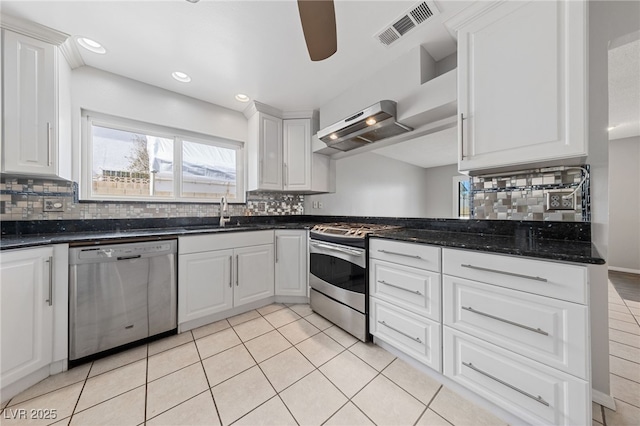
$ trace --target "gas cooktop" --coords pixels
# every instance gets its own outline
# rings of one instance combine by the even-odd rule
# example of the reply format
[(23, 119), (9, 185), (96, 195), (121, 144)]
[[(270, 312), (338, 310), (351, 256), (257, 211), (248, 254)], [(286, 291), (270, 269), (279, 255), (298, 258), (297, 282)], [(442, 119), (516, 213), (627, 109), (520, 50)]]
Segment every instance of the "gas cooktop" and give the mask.
[(377, 224), (349, 223), (340, 222), (330, 223), (317, 224), (310, 230), (311, 238), (319, 240), (360, 247), (364, 247), (364, 240), (367, 234), (371, 233), (400, 228), (400, 226)]

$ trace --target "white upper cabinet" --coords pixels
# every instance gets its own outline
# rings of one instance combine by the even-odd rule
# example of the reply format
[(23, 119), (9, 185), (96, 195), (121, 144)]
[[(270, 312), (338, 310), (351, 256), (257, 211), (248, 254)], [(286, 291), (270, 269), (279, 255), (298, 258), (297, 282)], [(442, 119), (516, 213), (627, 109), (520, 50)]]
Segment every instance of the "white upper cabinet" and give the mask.
[(269, 106), (256, 102), (244, 112), (248, 119), (247, 158), (247, 172), (248, 180), (247, 191), (286, 191), (304, 193), (333, 192), (335, 185), (335, 165), (328, 157), (312, 153), (312, 134), (317, 128), (317, 117), (312, 112), (292, 113), (285, 113)]
[(465, 172), (480, 172), (529, 165), (577, 163), (587, 155), (585, 90), (586, 78), (586, 4), (581, 1), (507, 1), (494, 3), (469, 17), (459, 18), (452, 26), (458, 33), (458, 80), (459, 170)]
[[(56, 177), (70, 180), (70, 161), (71, 157), (70, 142), (66, 130), (59, 128), (60, 119), (59, 114), (70, 115), (70, 111), (59, 111), (60, 100), (68, 99), (68, 86), (64, 83), (62, 97), (59, 96), (59, 78), (61, 74), (65, 81), (68, 76), (68, 66), (64, 60), (58, 62), (58, 46), (4, 29), (2, 29), (2, 85), (3, 89), (2, 122), (2, 173), (33, 176)], [(65, 118), (63, 122), (68, 123)]]
[(284, 152), (284, 189), (294, 191), (302, 191), (311, 189), (312, 152), (311, 149), (311, 119), (292, 119), (290, 120), (284, 120), (283, 144)]
[(259, 135), (258, 146), (260, 159), (259, 160), (259, 175), (258, 186), (254, 189), (269, 190), (279, 190), (283, 188), (283, 158), (282, 135), (282, 120), (278, 118), (262, 113), (258, 113), (259, 127)]

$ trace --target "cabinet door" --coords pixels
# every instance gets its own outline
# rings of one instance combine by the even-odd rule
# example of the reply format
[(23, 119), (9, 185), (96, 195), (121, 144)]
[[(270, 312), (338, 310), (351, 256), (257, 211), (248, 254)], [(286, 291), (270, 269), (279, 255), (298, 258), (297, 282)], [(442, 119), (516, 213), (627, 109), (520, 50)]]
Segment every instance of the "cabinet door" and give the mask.
[(234, 305), (236, 307), (275, 295), (274, 294), (274, 261), (273, 244), (264, 245), (241, 248), (234, 250), (235, 258), (235, 272)]
[(6, 386), (51, 363), (53, 347), (53, 300), (52, 275), (53, 249), (49, 247), (9, 252), (3, 252), (0, 268), (0, 280), (1, 354), (0, 381)]
[(259, 113), (259, 177), (259, 189), (268, 190), (282, 190), (283, 186), (283, 162), (282, 139), (282, 120), (262, 113)]
[(507, 1), (483, 13), (458, 30), (458, 95), (460, 148), (459, 169), (463, 171), (484, 170), (508, 166), (521, 165), (586, 156), (587, 152), (585, 133), (585, 87), (586, 59), (585, 2), (563, 1)]
[(283, 137), (284, 157), (284, 189), (289, 190), (307, 190), (311, 189), (311, 119), (292, 119), (290, 120), (284, 120), (284, 133)]
[(437, 371), (441, 371), (441, 327), (439, 323), (401, 309), (392, 304), (385, 302), (374, 297), (370, 297), (370, 319), (369, 323), (370, 333), (377, 338), (390, 344)]
[(307, 245), (308, 238), (306, 231), (289, 230), (275, 231), (275, 294), (279, 296), (307, 296), (307, 281), (308, 276), (307, 257), (308, 250)]
[(221, 250), (207, 252), (179, 255), (178, 308), (178, 322), (182, 323), (233, 308), (232, 272), (233, 250)]
[(584, 425), (591, 424), (590, 391), (588, 382), (544, 365), (471, 336), (451, 329), (444, 325), (443, 330), (444, 339), (443, 358), (444, 375), (522, 419), (526, 424), (541, 425)]
[(56, 176), (57, 149), (56, 76), (56, 46), (9, 31), (3, 30), (3, 88), (4, 92), (3, 119), (3, 157), (2, 172), (9, 173)]

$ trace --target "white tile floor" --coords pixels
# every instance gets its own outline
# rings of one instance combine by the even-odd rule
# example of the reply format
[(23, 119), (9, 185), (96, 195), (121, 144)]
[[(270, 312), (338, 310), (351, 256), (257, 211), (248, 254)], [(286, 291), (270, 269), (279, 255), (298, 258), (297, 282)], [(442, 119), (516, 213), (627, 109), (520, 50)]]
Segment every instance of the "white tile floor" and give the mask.
[[(11, 400), (0, 417), (2, 425), (52, 424), (59, 425), (297, 425), (384, 425), (442, 425), (457, 424), (494, 425), (505, 424), (496, 417), (459, 396), (379, 347), (361, 342), (311, 311), (308, 305), (270, 305), (253, 311), (85, 364), (46, 379)], [(21, 409), (56, 409), (56, 419), (39, 421), (11, 419)]]
[[(360, 342), (311, 311), (308, 305), (283, 306), (275, 304), (95, 361), (48, 378), (3, 404), (0, 420), (1, 425), (53, 424), (58, 425), (297, 425), (451, 425), (501, 425), (502, 421), (377, 346)], [(610, 285), (611, 389), (618, 407), (616, 413), (593, 403), (594, 425), (640, 425), (640, 303), (622, 299)], [(56, 420), (26, 420), (10, 419), (21, 409), (56, 409)]]
[(610, 281), (614, 281), (618, 285), (622, 282), (625, 288), (624, 298), (618, 293), (613, 285), (609, 282), (609, 333), (610, 375), (611, 393), (616, 403), (616, 412), (593, 403), (593, 425), (621, 426), (625, 425), (636, 426), (640, 425), (640, 301), (640, 275), (609, 272)]

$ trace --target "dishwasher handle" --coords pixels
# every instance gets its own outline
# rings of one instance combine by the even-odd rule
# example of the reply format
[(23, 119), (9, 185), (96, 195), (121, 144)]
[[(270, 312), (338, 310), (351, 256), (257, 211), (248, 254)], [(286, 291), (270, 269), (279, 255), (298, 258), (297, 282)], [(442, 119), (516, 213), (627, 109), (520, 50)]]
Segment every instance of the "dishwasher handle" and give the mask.
[(117, 259), (118, 261), (123, 260), (127, 260), (141, 258), (141, 255), (135, 255), (133, 256), (127, 256), (117, 257)]

